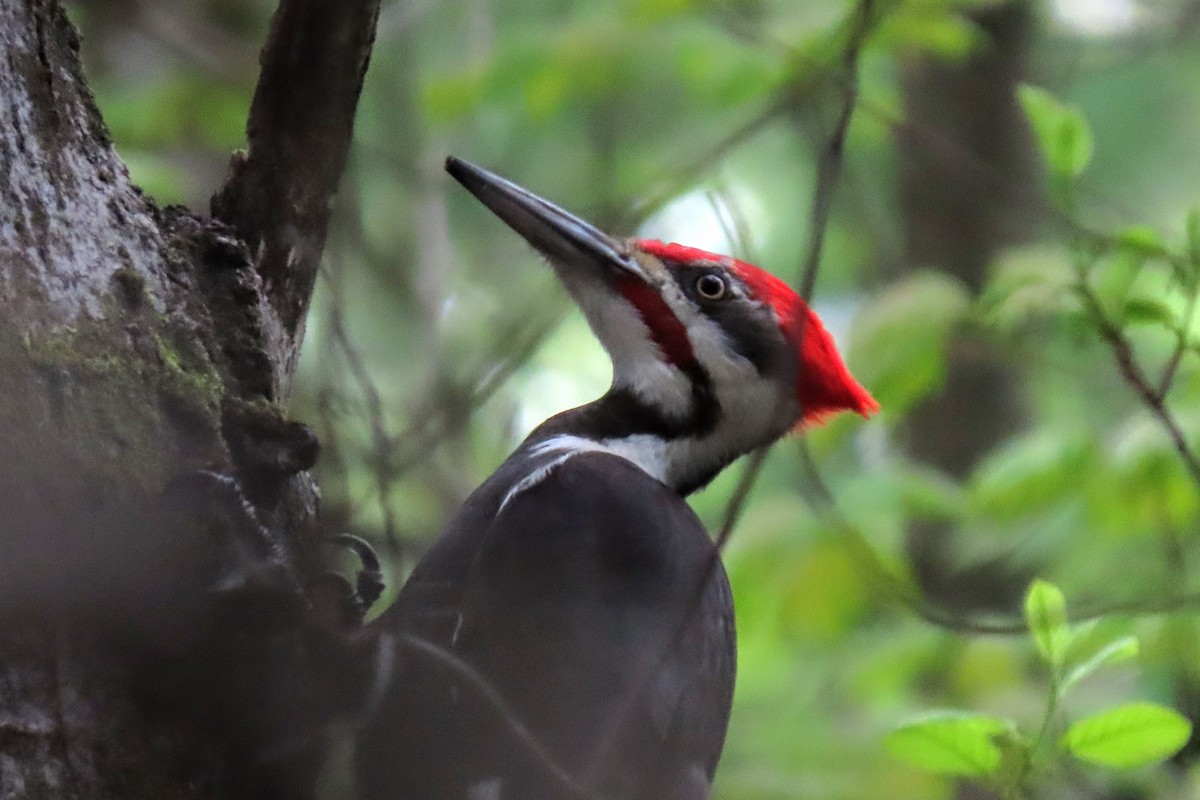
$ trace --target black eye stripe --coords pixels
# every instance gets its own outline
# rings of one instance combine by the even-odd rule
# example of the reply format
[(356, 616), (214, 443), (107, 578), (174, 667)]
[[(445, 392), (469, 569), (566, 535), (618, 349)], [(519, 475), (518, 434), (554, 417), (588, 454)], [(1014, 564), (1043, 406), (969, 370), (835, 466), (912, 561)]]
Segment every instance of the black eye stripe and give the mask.
[[(779, 324), (773, 312), (750, 295), (737, 276), (728, 272), (719, 264), (689, 264), (668, 263), (667, 268), (683, 295), (695, 305), (697, 311), (716, 323), (724, 333), (730, 346), (737, 354), (750, 362), (761, 376), (774, 375), (788, 363), (789, 351), (779, 329)], [(720, 300), (714, 300), (701, 293), (698, 283), (706, 277), (714, 277), (723, 282), (724, 294)]]

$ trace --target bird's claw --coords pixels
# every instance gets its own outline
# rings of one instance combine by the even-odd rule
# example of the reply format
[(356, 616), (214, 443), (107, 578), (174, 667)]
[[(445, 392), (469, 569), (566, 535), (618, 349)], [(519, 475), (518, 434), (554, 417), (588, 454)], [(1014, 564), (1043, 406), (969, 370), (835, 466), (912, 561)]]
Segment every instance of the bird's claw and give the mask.
[(373, 547), (362, 538), (352, 534), (344, 533), (326, 538), (326, 543), (346, 548), (353, 552), (360, 562), (360, 567), (355, 576), (353, 583), (344, 575), (329, 570), (319, 577), (327, 590), (335, 593), (335, 597), (325, 601), (324, 605), (331, 610), (331, 614), (336, 621), (335, 626), (341, 628), (360, 626), (366, 615), (383, 592), (385, 585), (380, 561)]
[(360, 603), (363, 614), (367, 613), (381, 595), (385, 587), (380, 560), (373, 547), (362, 538), (352, 534), (342, 533), (329, 538), (329, 543), (341, 545), (352, 551), (360, 560), (361, 568), (356, 576), (355, 585), (356, 600)]

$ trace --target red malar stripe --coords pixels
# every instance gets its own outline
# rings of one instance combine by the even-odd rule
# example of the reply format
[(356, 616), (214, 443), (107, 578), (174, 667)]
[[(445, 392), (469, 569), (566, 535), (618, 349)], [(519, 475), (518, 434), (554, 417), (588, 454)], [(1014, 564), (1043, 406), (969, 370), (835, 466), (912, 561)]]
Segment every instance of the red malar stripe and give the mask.
[(622, 277), (618, 283), (619, 291), (634, 307), (647, 327), (653, 340), (667, 361), (680, 368), (695, 366), (696, 360), (686, 329), (655, 288), (634, 277)]

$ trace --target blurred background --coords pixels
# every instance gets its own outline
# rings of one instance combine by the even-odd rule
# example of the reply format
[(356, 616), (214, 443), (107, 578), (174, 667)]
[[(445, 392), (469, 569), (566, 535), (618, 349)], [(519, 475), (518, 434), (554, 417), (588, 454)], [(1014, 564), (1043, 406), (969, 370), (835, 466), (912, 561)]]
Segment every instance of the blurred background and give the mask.
[[(1196, 279), (1181, 272), (1189, 208), (1200, 203), (1200, 6), (1193, 0), (879, 0), (813, 302), (883, 412), (868, 422), (846, 417), (807, 434), (810, 462), (793, 438), (774, 448), (725, 552), (738, 610), (740, 661), (734, 716), (715, 796), (729, 800), (993, 797), (979, 782), (922, 769), (889, 751), (888, 732), (913, 714), (941, 707), (1005, 716), (1031, 737), (1044, 720), (1051, 674), (1028, 635), (978, 633), (981, 626), (1021, 624), (1021, 599), (1034, 576), (1062, 586), (1070, 611), (1102, 610), (1103, 629), (1140, 638), (1139, 656), (1089, 677), (1065, 699), (1047, 729), (1056, 737), (1069, 720), (1120, 702), (1152, 699), (1194, 718), (1200, 711), (1200, 628), (1188, 596), (1197, 572), (1200, 489), (1147, 399), (1134, 391), (1076, 287), (1083, 273), (1190, 441), (1200, 432), (1200, 371), (1191, 334)], [(818, 0), (385, 0), (292, 401), (291, 415), (315, 425), (323, 446), (317, 471), (328, 526), (369, 537), (389, 559), (394, 588), (465, 496), (546, 416), (597, 397), (608, 386), (608, 361), (549, 273), (526, 245), (441, 171), (450, 152), (493, 169), (609, 229), (730, 253), (798, 282), (818, 159), (834, 127), (846, 85), (842, 62), (853, 4)], [(205, 210), (243, 131), (272, 0), (78, 0), (71, 4), (92, 89), (134, 181), (158, 202)], [(1194, 798), (1200, 795), (1199, 746), (1162, 765), (1115, 771), (1058, 758), (1050, 741), (1019, 790), (1035, 797)], [(1046, 168), (1014, 88), (1032, 82), (1081, 111), (1093, 130), (1093, 158), (1064, 201)], [(719, 528), (740, 470), (735, 466), (692, 501), (712, 530)], [(1081, 229), (1099, 234), (1104, 245), (1081, 243)]]

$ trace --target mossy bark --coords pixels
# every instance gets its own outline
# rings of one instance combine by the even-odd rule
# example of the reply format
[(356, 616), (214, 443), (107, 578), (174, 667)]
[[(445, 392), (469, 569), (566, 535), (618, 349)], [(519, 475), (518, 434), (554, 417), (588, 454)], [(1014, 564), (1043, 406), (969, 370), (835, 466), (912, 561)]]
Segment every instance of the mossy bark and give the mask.
[[(310, 220), (300, 292), (287, 297), (287, 324), (263, 287), (260, 230), (233, 227), (179, 208), (159, 209), (130, 182), (82, 77), (77, 36), (57, 0), (0, 0), (0, 798), (279, 796), (283, 786), (256, 763), (278, 729), (295, 724), (297, 712), (276, 714), (273, 670), (292, 671), (303, 643), (296, 620), (305, 607), (304, 588), (316, 569), (316, 490), (306, 471), (316, 458), (316, 441), (306, 426), (286, 418), (281, 406), (295, 356), (327, 216)], [(379, 3), (347, 2), (362, 29), (330, 56), (348, 61), (340, 108), (343, 157)], [(258, 594), (218, 597), (211, 588), (230, 568), (255, 573), (260, 554), (283, 554), (275, 572), (263, 571)], [(230, 475), (250, 501), (253, 520), (238, 519), (240, 498), (211, 499), (187, 477), (198, 474)], [(313, 189), (313, 202), (327, 203), (338, 176)]]

